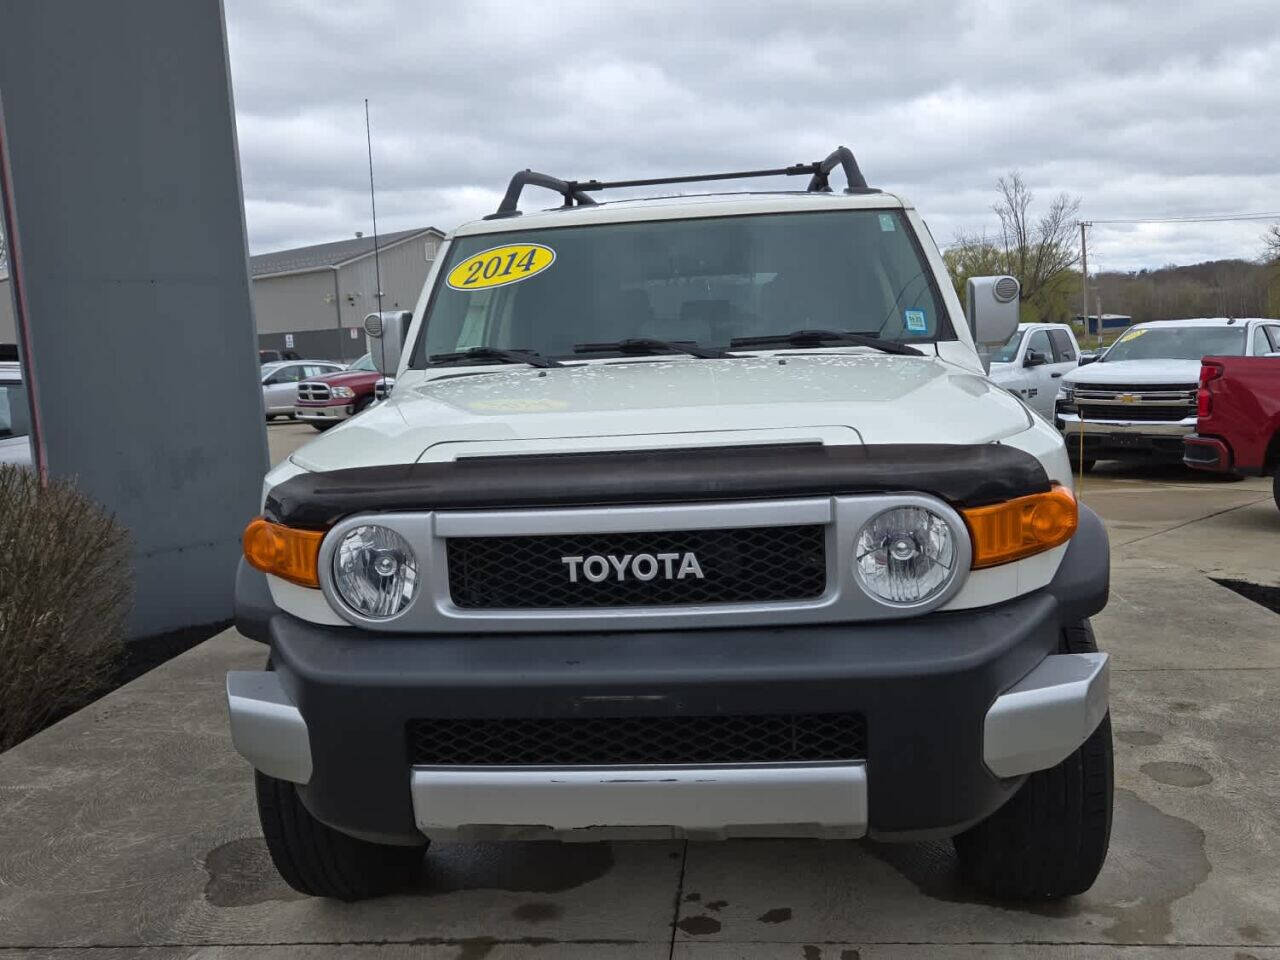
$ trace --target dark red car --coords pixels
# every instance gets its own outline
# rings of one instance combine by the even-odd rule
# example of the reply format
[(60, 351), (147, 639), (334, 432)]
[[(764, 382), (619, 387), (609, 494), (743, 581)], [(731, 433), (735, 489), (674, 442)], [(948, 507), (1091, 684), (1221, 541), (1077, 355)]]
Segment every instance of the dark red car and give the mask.
[(366, 354), (341, 371), (299, 382), (297, 404), (295, 410), (297, 419), (309, 422), (315, 429), (323, 431), (359, 413), (376, 401), (382, 399), (395, 380), (378, 373), (370, 354)]
[(1202, 362), (1197, 399), (1197, 432), (1184, 439), (1184, 464), (1198, 469), (1247, 475), (1274, 475), (1273, 488), (1277, 503), (1280, 508), (1280, 354), (1267, 356), (1205, 357)]

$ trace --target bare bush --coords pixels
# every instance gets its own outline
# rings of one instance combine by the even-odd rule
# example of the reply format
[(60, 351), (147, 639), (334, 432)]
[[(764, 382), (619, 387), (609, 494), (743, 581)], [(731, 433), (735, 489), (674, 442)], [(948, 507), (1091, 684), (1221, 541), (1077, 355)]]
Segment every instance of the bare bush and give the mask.
[(122, 652), (126, 617), (131, 604), (131, 579), (127, 534), (114, 518), (67, 482), (55, 481), (43, 487), (31, 471), (0, 464), (0, 750), (4, 750), (102, 692)]

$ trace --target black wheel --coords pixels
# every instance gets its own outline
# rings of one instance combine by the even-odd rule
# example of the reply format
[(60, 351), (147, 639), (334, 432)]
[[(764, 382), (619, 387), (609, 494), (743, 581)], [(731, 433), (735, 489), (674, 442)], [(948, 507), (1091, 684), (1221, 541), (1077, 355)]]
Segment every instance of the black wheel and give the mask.
[[(1113, 798), (1113, 751), (1109, 713), (1081, 747), (1055, 767), (1031, 774), (1016, 794), (996, 813), (953, 839), (963, 873), (974, 886), (987, 895), (1006, 900), (1049, 900), (1083, 893), (1093, 884), (1106, 857), (1111, 829)], [(1086, 621), (1063, 630), (1060, 651), (1066, 653), (1097, 651), (1091, 626)]]
[(1280, 467), (1278, 467), (1276, 472), (1273, 477), (1273, 497), (1276, 503), (1278, 509), (1280, 509)]
[(295, 890), (308, 895), (354, 901), (394, 892), (408, 886), (419, 875), (426, 845), (406, 847), (376, 844), (346, 835), (316, 820), (301, 803), (294, 784), (255, 771), (255, 785), (260, 821), (270, 856), (281, 877)]

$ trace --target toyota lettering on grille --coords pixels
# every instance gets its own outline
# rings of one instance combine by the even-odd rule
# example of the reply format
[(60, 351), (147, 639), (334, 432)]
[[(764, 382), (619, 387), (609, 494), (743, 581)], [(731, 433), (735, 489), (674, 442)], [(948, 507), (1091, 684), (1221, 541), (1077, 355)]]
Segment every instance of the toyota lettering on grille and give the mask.
[(691, 551), (682, 553), (668, 552), (653, 554), (563, 556), (559, 559), (568, 569), (569, 583), (579, 583), (579, 574), (590, 582), (599, 583), (613, 576), (619, 583), (629, 579), (651, 581), (660, 577), (664, 580), (680, 580), (690, 577), (704, 579), (704, 574), (695, 554)]

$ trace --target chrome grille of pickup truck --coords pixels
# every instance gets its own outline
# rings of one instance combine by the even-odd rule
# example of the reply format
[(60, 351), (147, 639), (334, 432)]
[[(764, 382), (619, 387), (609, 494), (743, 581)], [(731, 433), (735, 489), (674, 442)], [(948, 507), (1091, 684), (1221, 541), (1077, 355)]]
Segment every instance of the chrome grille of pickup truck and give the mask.
[(1108, 420), (1134, 422), (1176, 422), (1195, 415), (1197, 386), (1192, 384), (1154, 385), (1080, 385), (1076, 386), (1074, 399), (1080, 414), (1085, 420)]
[(698, 764), (705, 763), (732, 764), (862, 760), (866, 758), (866, 722), (859, 712), (794, 715), (749, 715), (507, 718), (426, 718), (409, 720), (406, 731), (409, 759), (413, 765), (466, 766)]
[[(538, 609), (750, 603), (817, 598), (826, 590), (825, 526), (819, 525), (658, 532), (450, 538), (447, 542), (449, 585), (453, 604), (466, 609)], [(640, 573), (654, 575), (642, 580), (630, 568), (620, 575), (613, 566), (602, 579), (599, 561), (593, 569), (564, 562), (566, 558), (611, 557), (618, 561), (648, 554), (656, 567), (645, 561)], [(683, 557), (694, 555), (701, 578), (688, 569), (680, 576)]]
[(319, 402), (328, 401), (331, 395), (329, 386), (323, 383), (309, 382), (304, 381), (298, 385), (298, 400), (308, 402)]

